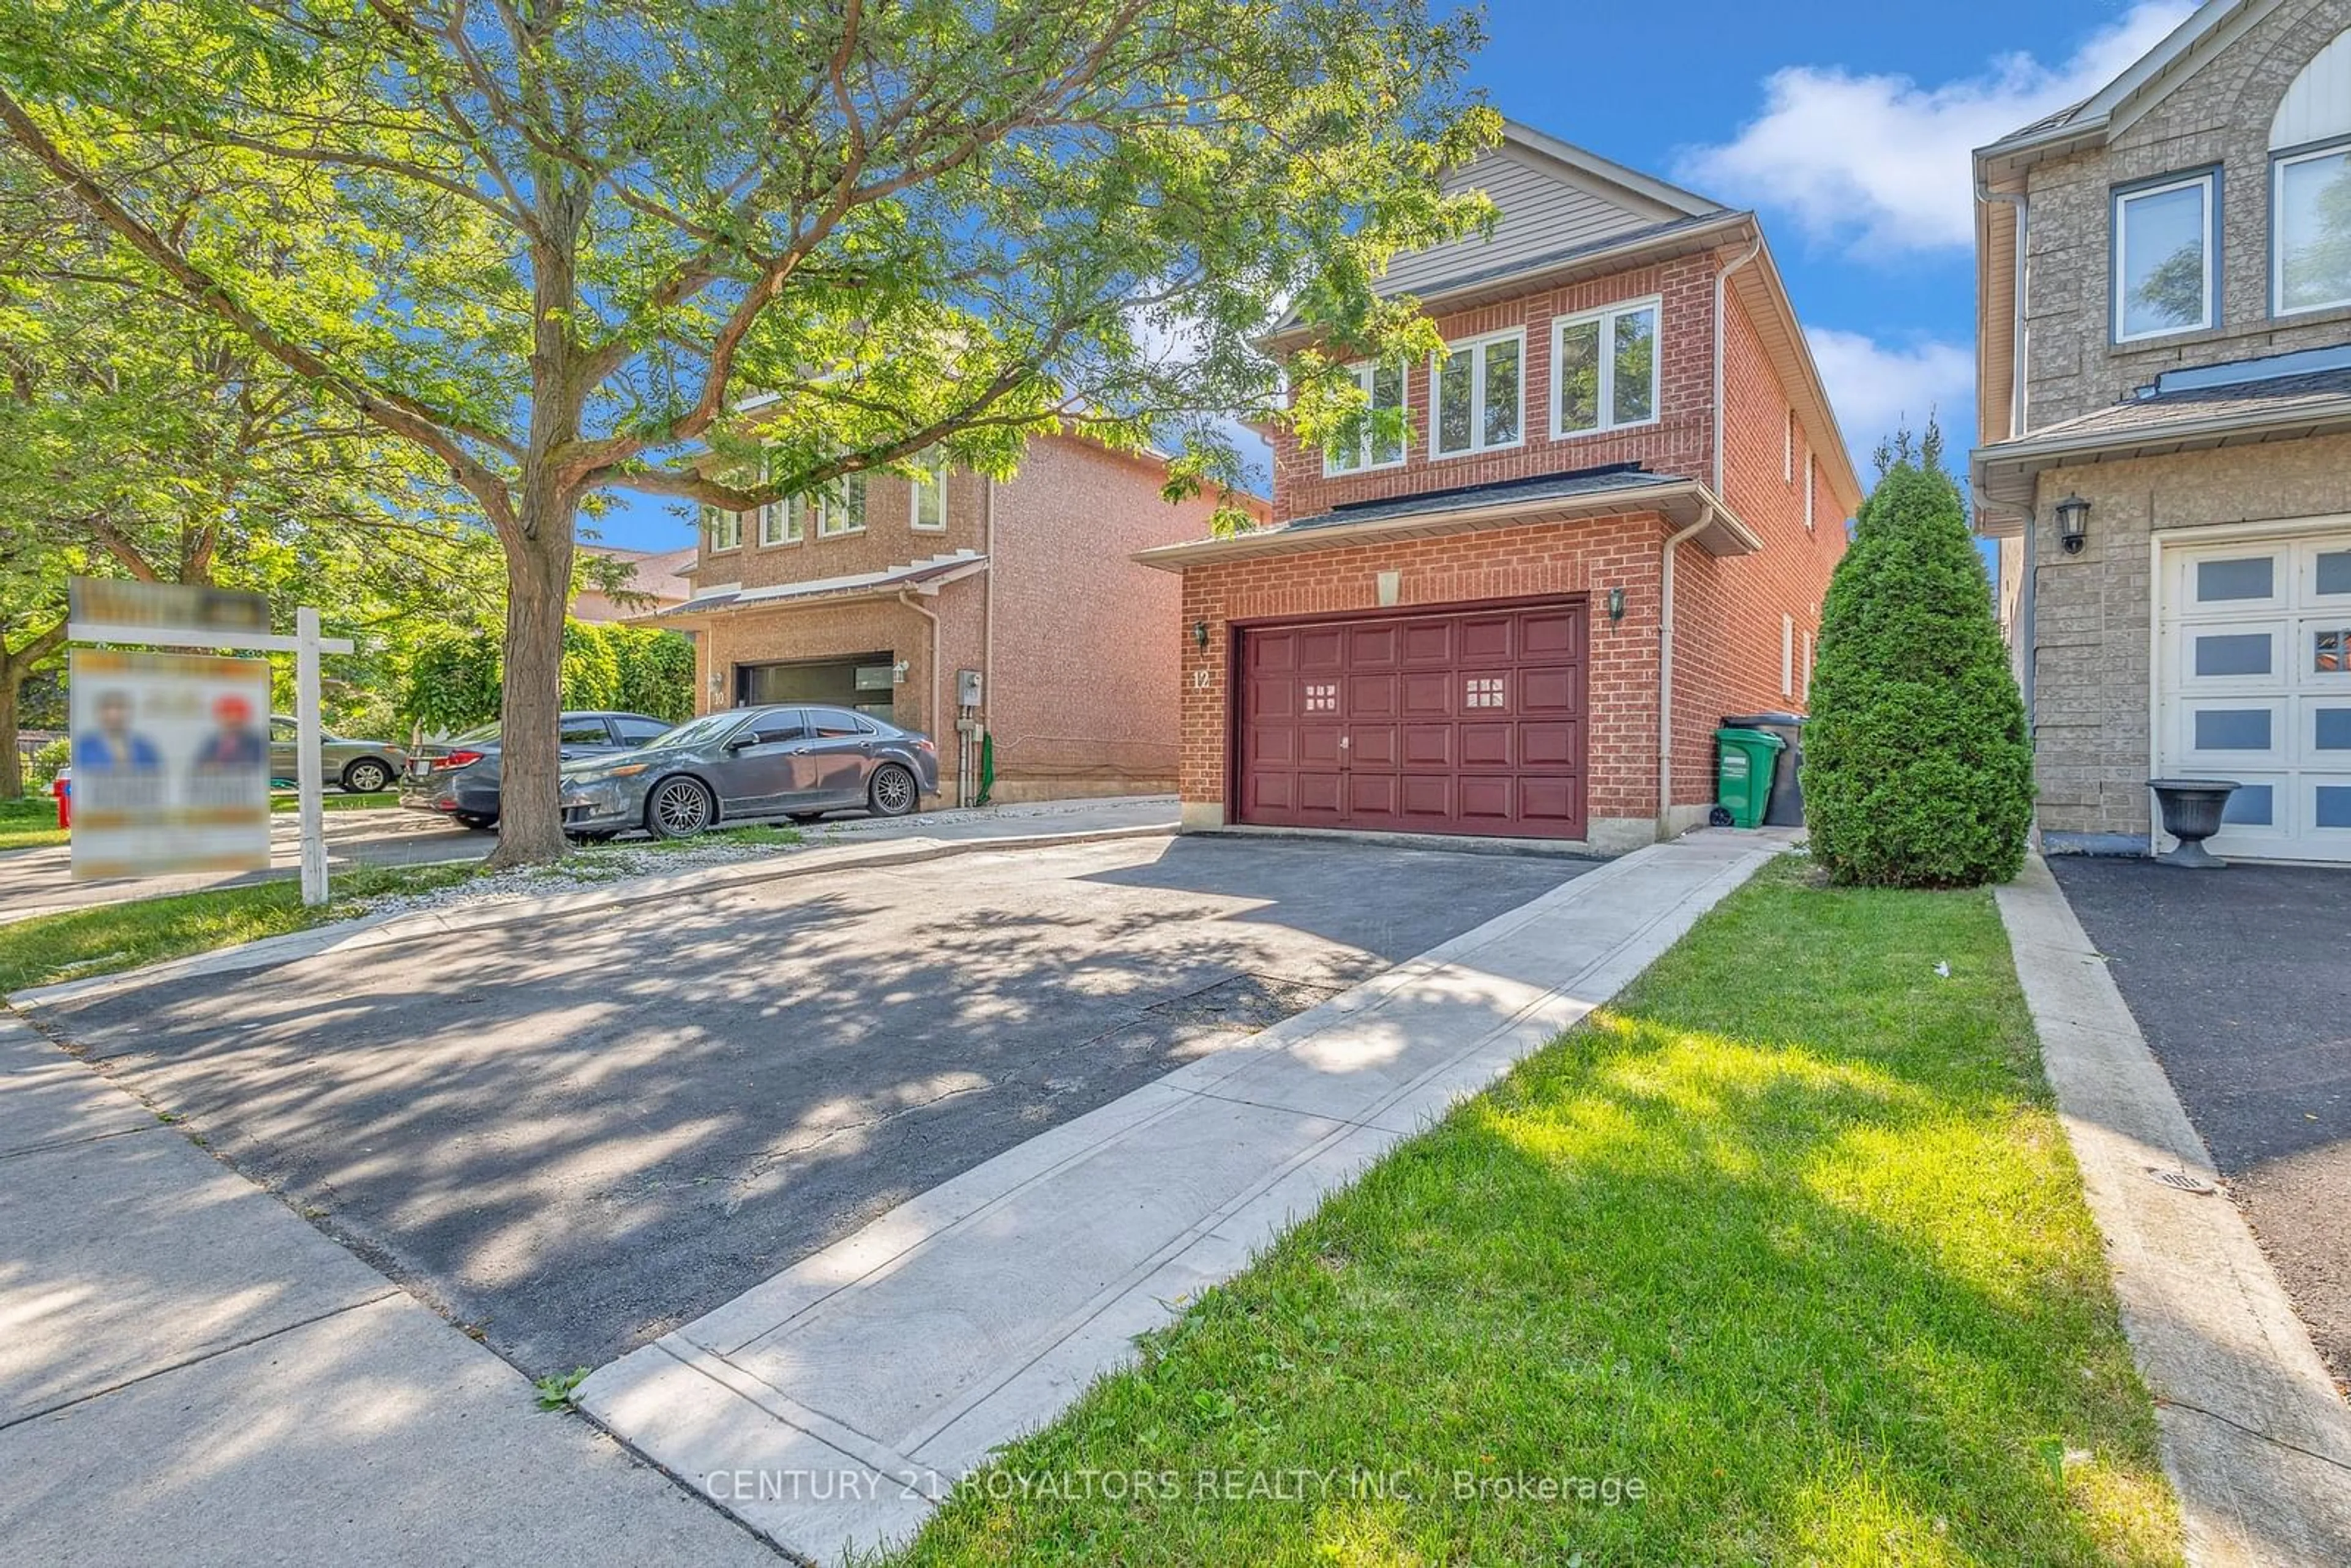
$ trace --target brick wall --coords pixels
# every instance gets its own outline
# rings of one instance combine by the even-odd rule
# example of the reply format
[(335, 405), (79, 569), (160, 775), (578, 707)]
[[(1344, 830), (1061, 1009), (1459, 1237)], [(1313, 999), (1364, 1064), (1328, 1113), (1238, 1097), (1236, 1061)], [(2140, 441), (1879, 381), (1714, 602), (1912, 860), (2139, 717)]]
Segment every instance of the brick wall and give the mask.
[[(1274, 517), (1283, 520), (1322, 514), (1336, 505), (1638, 461), (1656, 472), (1705, 478), (1711, 471), (1713, 257), (1699, 256), (1545, 290), (1513, 300), (1437, 318), (1437, 327), (1450, 341), (1521, 327), (1525, 331), (1523, 444), (1497, 453), (1434, 457), (1425, 438), (1432, 401), (1430, 363), (1407, 365), (1405, 399), (1413, 429), (1404, 465), (1374, 472), (1326, 477), (1322, 450), (1304, 447), (1284, 429), (1273, 430)], [(1556, 319), (1653, 296), (1660, 297), (1658, 421), (1633, 429), (1552, 439), (1552, 336)]]
[(1034, 444), (1019, 475), (997, 492), (995, 684), (987, 709), (1005, 800), (1173, 790), (1176, 770), (1178, 716), (1173, 697), (1185, 640), (1177, 580), (1131, 559), (1141, 549), (1208, 536), (1214, 498), (1169, 505), (1157, 492), (1165, 476), (1155, 461), (1118, 455), (1084, 441), (1064, 440)]
[[(1548, 524), (1203, 565), (1184, 573), (1181, 622), (1207, 622), (1211, 631), (1207, 650), (1183, 643), (1181, 794), (1186, 804), (1222, 803), (1227, 798), (1229, 670), (1233, 622), (1377, 608), (1377, 575), (1389, 570), (1400, 573), (1399, 606), (1465, 604), (1490, 599), (1589, 593), (1594, 597), (1588, 667), (1589, 738), (1588, 814), (1593, 821), (1655, 820), (1658, 546), (1666, 531), (1662, 518), (1642, 514), (1568, 526)], [(1629, 609), (1623, 622), (1611, 623), (1600, 605), (1608, 588), (1624, 586)]]
[[(2312, 56), (2351, 25), (2351, 0), (2286, 0), (2212, 57), (2105, 147), (2040, 164), (2029, 174), (2028, 429), (2041, 428), (2124, 399), (2164, 371), (2342, 343), (2351, 333), (2351, 308), (2273, 318), (2270, 312), (2272, 187), (2268, 138), (2280, 100)], [(2221, 286), (2217, 326), (2122, 345), (2112, 342), (2110, 252), (2114, 185), (2220, 165)]]
[(737, 582), (748, 588), (873, 572), (961, 549), (980, 549), (984, 484), (977, 476), (956, 470), (948, 478), (948, 526), (945, 531), (916, 531), (910, 522), (910, 481), (884, 474), (868, 476), (867, 526), (862, 533), (817, 538), (812, 516), (804, 521), (800, 542), (760, 545), (757, 513), (744, 513), (741, 546), (726, 550), (700, 549), (695, 584), (704, 591), (716, 584)]

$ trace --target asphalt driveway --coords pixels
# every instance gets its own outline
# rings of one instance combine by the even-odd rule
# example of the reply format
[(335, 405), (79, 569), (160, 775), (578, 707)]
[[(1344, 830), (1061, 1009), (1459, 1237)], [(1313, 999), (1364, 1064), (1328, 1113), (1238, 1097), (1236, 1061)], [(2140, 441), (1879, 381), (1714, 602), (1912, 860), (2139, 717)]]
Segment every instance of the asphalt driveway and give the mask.
[(2119, 989), (2340, 1385), (2351, 1385), (2351, 871), (2238, 863), (2220, 873), (2188, 873), (2140, 860), (2056, 856), (2048, 863), (2093, 941), (2106, 956)]
[(247, 1174), (534, 1374), (600, 1364), (698, 1315), (940, 1181), (1524, 902), (1595, 862), (1292, 841), (1180, 838), (986, 852), (896, 868), (811, 876), (300, 961), (233, 976), (162, 983), (47, 1009), (43, 1019)]

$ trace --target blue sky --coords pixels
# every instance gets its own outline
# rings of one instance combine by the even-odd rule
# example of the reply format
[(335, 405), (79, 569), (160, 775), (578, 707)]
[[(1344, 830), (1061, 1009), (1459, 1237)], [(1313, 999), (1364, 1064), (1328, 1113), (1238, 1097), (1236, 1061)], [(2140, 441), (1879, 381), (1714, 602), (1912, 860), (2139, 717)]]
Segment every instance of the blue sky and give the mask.
[[(1959, 452), (1973, 435), (1970, 149), (2095, 89), (2158, 40), (2193, 8), (2184, 0), (1979, 0), (1965, 5), (1908, 7), (1837, 0), (1765, 7), (1746, 0), (1684, 0), (1678, 5), (1571, 5), (1562, 0), (1489, 0), (1487, 47), (1471, 74), (1501, 112), (1612, 159), (1760, 213), (1858, 461), (1906, 414), (1915, 426), (1933, 409)], [(659, 501), (625, 497), (601, 529), (609, 543), (660, 549), (691, 543), (690, 526)]]

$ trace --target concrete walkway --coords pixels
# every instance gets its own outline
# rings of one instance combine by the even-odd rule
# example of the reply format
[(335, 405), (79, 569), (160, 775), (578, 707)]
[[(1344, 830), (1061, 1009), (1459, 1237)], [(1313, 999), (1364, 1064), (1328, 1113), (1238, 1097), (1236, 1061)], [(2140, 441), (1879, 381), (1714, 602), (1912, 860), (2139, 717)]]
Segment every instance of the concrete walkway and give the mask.
[(1046, 1423), (1183, 1301), (1238, 1270), (1281, 1230), (1393, 1146), (1614, 995), (1782, 846), (1782, 834), (1704, 832), (1608, 863), (1232, 1049), (1209, 1056), (969, 1170), (589, 1379), (580, 1403), (618, 1436), (795, 1554), (819, 1562), (910, 1534), (943, 1493), (1002, 1442)]
[[(2053, 1090), (2106, 1250), (2126, 1328), (2143, 1376), (2158, 1401), (2165, 1462), (2181, 1500), (2190, 1561), (2200, 1568), (2351, 1564), (2351, 1416), (2243, 1218), (2220, 1191), (2214, 1166), (2108, 972), (2044, 863), (2035, 857), (2016, 883), (1996, 893)], [(2166, 1172), (2192, 1178), (2193, 1191), (2158, 1180)]]
[(540, 1413), (523, 1376), (23, 1023), (0, 1012), (0, 1555), (16, 1563), (120, 1565), (617, 1563), (772, 1563), (770, 1549), (574, 1416)]

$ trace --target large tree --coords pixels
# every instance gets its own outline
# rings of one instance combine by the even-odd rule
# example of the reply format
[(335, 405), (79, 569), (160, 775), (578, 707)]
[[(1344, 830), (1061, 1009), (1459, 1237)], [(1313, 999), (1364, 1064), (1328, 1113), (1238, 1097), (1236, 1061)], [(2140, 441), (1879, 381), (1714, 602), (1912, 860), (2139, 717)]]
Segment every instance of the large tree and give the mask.
[[(1113, 444), (1182, 443), (1176, 488), (1231, 483), (1240, 469), (1213, 415), (1270, 404), (1273, 372), (1249, 345), (1280, 309), (1297, 308), (1352, 351), (1425, 351), (1432, 335), (1406, 307), (1376, 302), (1370, 286), (1393, 251), (1458, 234), (1486, 215), (1479, 198), (1441, 194), (1437, 171), (1491, 140), (1498, 123), (1457, 89), (1477, 24), (1410, 0), (848, 0), (789, 8), (763, 0), (0, 0), (0, 128), (173, 282), (264, 352), (381, 427), (432, 453), (480, 507), (505, 549), (505, 862), (559, 853), (554, 722), (575, 515), (586, 497), (618, 486), (739, 510), (942, 449), (952, 460), (1002, 476), (1033, 434), (1077, 423)], [(150, 207), (141, 175), (159, 158), (194, 158), (217, 180), (215, 199), (176, 231)], [(1297, 366), (1289, 413), (1311, 435), (1365, 417), (1329, 365)], [(256, 260), (241, 237), (283, 223), (288, 240)], [(759, 393), (758, 450), (738, 414)]]
[[(11, 150), (0, 153), (0, 795), (15, 785), (15, 698), (26, 677), (63, 651), (66, 579), (70, 572), (259, 590), (281, 605), (320, 604), (335, 632), (367, 639), (362, 653), (333, 661), (329, 688), (391, 685), (385, 672), (370, 669), (404, 623), (496, 604), (496, 552), (429, 457), (319, 391), (193, 302), (181, 288)], [(141, 189), (174, 226), (183, 226), (210, 193), (187, 168), (151, 162)], [(247, 245), (266, 250), (277, 243), (256, 235)]]

